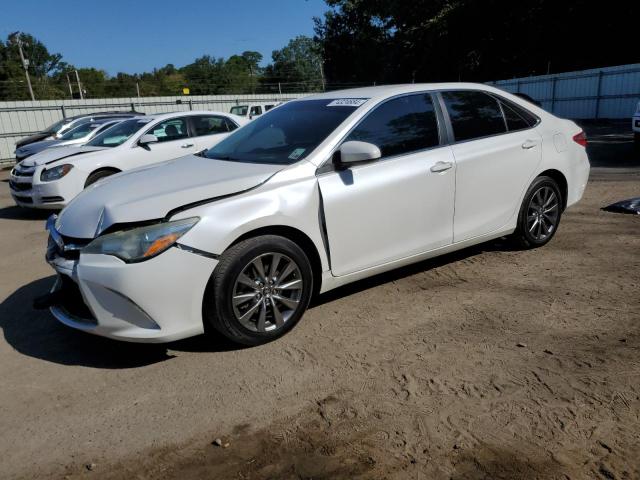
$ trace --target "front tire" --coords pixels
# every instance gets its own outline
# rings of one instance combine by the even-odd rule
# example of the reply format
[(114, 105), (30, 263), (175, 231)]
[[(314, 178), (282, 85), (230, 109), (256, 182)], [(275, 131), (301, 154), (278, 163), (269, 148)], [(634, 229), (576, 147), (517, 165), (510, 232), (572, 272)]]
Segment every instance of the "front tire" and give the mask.
[(558, 185), (554, 179), (542, 175), (534, 180), (524, 197), (519, 214), (517, 227), (512, 237), (519, 246), (527, 249), (540, 247), (548, 243), (554, 236), (559, 225), (562, 213), (563, 199)]
[(206, 290), (203, 311), (205, 321), (217, 331), (236, 343), (251, 346), (259, 345), (276, 339), (291, 330), (300, 319), (308, 306), (313, 289), (313, 276), (309, 260), (303, 250), (289, 239), (274, 235), (266, 235), (241, 241), (223, 253), (212, 275)]

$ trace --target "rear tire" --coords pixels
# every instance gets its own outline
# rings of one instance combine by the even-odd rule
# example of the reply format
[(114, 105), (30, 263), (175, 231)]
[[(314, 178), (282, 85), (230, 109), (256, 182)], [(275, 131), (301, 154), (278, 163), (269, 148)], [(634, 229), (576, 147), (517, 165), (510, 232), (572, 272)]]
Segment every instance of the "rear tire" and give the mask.
[(528, 249), (540, 247), (548, 243), (554, 236), (558, 228), (562, 214), (563, 200), (561, 192), (555, 180), (546, 176), (540, 176), (535, 179), (525, 194), (520, 210), (516, 230), (512, 236), (516, 244), (522, 248)]
[(313, 277), (310, 262), (302, 249), (289, 239), (274, 235), (266, 235), (241, 241), (223, 253), (208, 283), (203, 304), (204, 321), (224, 336), (237, 343), (250, 346), (259, 345), (277, 339), (292, 329), (300, 319), (308, 306), (313, 289)]
[(99, 171), (91, 173), (86, 180), (84, 188), (86, 188), (92, 184), (103, 178), (113, 175), (118, 172), (110, 170), (101, 170), (103, 171)]

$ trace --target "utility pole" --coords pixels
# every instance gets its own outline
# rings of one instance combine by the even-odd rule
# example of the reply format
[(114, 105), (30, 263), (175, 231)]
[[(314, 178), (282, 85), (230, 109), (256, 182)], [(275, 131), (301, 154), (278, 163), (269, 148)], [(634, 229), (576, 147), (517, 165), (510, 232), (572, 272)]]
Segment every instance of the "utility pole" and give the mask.
[(323, 63), (321, 59), (319, 66), (320, 73), (322, 85), (322, 90), (324, 91), (326, 90), (325, 79), (323, 65)]
[(69, 72), (65, 72), (67, 73), (65, 74), (67, 79), (70, 96), (71, 99), (73, 99), (73, 94), (71, 82), (69, 76)]
[(22, 65), (24, 69), (30, 95), (32, 101), (35, 101), (35, 98), (30, 79), (30, 76), (28, 71), (29, 61), (28, 59), (25, 59), (22, 47), (21, 32), (15, 32), (9, 36), (14, 38), (16, 42), (18, 47)]
[(77, 68), (75, 71), (75, 74), (79, 90), (80, 99), (83, 100), (84, 98), (82, 88), (82, 84), (81, 86), (78, 70), (77, 72)]
[(136, 87), (138, 99), (139, 98), (141, 97), (140, 92), (139, 84), (140, 83), (136, 82)]

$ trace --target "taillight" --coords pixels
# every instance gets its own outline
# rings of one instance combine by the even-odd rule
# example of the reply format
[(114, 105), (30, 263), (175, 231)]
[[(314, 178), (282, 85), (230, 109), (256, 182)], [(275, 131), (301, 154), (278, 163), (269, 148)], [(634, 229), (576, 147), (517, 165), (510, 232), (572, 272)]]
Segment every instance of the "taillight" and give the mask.
[(588, 143), (586, 135), (584, 131), (582, 131), (574, 136), (573, 135), (573, 140), (580, 145), (584, 147), (586, 147)]

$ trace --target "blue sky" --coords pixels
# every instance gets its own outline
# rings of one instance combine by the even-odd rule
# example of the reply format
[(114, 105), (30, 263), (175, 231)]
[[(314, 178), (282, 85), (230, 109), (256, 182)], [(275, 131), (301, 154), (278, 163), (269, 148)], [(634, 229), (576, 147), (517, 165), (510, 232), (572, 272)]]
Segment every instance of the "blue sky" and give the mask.
[(0, 36), (4, 41), (9, 33), (17, 30), (30, 33), (43, 42), (52, 53), (61, 53), (66, 61), (80, 67), (95, 67), (103, 69), (112, 75), (120, 71), (130, 73), (146, 71), (172, 63), (178, 67), (190, 63), (199, 56), (206, 54), (225, 57), (248, 50), (258, 51), (264, 55), (263, 65), (270, 61), (272, 50), (281, 48), (292, 38), (298, 35), (313, 35), (313, 17), (322, 15), (327, 8), (323, 0), (191, 0), (187, 1), (177, 0), (58, 0), (13, 0), (2, 2), (0, 18)]

